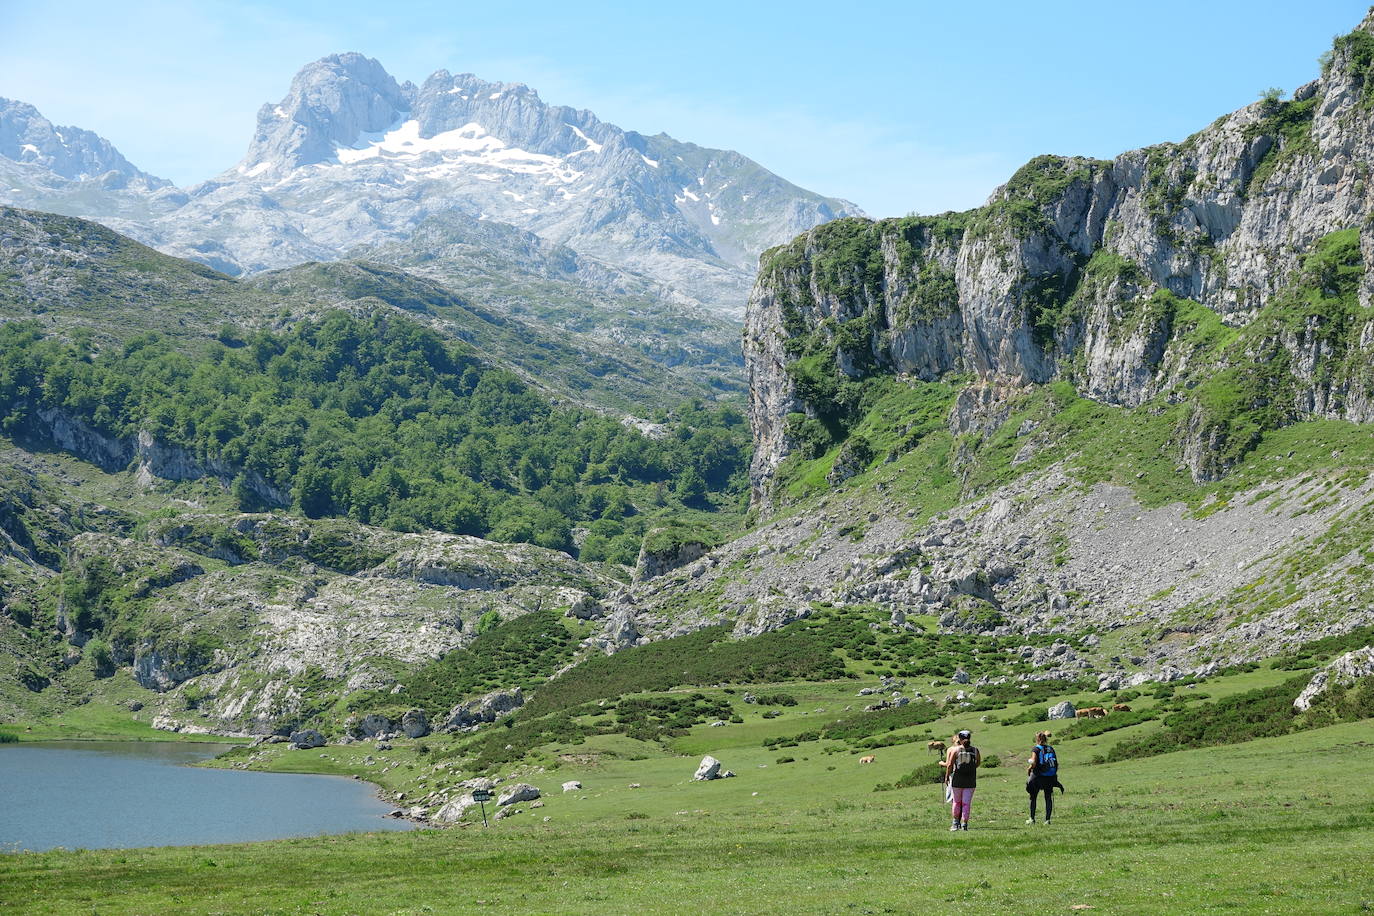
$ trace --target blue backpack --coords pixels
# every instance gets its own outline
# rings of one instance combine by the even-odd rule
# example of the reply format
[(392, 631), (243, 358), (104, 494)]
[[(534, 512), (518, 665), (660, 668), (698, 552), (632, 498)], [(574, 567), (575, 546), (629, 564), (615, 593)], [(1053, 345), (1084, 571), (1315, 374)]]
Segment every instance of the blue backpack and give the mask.
[(1036, 775), (1053, 776), (1057, 775), (1057, 759), (1055, 751), (1051, 745), (1036, 745), (1035, 750), (1037, 758)]

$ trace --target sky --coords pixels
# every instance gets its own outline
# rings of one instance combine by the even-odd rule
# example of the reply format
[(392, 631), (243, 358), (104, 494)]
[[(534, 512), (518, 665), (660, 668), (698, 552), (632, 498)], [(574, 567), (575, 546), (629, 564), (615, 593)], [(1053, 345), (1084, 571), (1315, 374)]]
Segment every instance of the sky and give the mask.
[(137, 167), (188, 187), (237, 163), (251, 139), (258, 107), (281, 99), (299, 67), (332, 52), (355, 50), (376, 58), (398, 79), (419, 82), (438, 69), (531, 85), (548, 102), (588, 109), (623, 128), (741, 152), (801, 187), (852, 200), (875, 217), (976, 207), (1023, 162), (1045, 152), (1107, 158), (1136, 147), (1183, 138), (1274, 86), (1289, 91), (1318, 76), (1317, 56), (1365, 15), (1369, 1), (1157, 0), (1148, 3), (1002, 2), (697, 0), (690, 4), (638, 3), (490, 2), (293, 2), (0, 0), (0, 96), (32, 103), (54, 123), (88, 128), (108, 138)]

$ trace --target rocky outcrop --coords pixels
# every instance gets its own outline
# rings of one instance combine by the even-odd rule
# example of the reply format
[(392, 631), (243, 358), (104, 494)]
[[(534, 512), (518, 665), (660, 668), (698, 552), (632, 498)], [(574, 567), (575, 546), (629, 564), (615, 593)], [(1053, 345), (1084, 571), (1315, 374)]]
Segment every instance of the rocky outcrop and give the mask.
[(541, 792), (537, 787), (524, 783), (503, 787), (496, 798), (496, 806), (501, 807), (535, 800), (540, 798)]
[(306, 729), (292, 732), (289, 739), (291, 749), (309, 749), (325, 746), (328, 742), (322, 733), (314, 729)]
[(403, 714), (400, 723), (400, 731), (408, 738), (414, 739), (426, 736), (430, 731), (427, 714), (422, 709), (411, 709)]
[(1053, 720), (1072, 719), (1076, 717), (1076, 709), (1073, 704), (1068, 701), (1064, 701), (1049, 708), (1047, 714), (1047, 719)]
[(636, 562), (633, 580), (637, 583), (653, 579), (698, 560), (710, 550), (710, 542), (681, 529), (659, 528), (647, 532)]
[(1296, 712), (1304, 712), (1310, 708), (1315, 700), (1336, 685), (1348, 687), (1361, 678), (1374, 677), (1374, 647), (1365, 647), (1344, 654), (1313, 675), (1312, 679), (1292, 704)]
[(433, 823), (440, 826), (447, 826), (460, 822), (469, 810), (479, 807), (478, 803), (469, 792), (447, 802), (437, 809), (429, 819)]
[(442, 719), (442, 723), (435, 730), (439, 732), (451, 732), (493, 722), (498, 718), (523, 706), (526, 698), (519, 687), (513, 689), (493, 691), (477, 699), (458, 704)]
[[(1185, 141), (1126, 153), (1110, 161), (1044, 155), (1025, 165), (979, 209), (967, 213), (880, 221), (842, 220), (823, 225), (764, 255), (747, 312), (745, 350), (755, 448), (751, 473), (755, 505), (767, 505), (772, 474), (793, 449), (812, 448), (849, 419), (844, 384), (878, 374), (934, 380), (954, 371), (983, 379), (981, 413), (992, 414), (1018, 388), (1065, 378), (1087, 397), (1129, 408), (1161, 396), (1196, 405), (1179, 427), (1179, 450), (1196, 481), (1220, 477), (1246, 448), (1254, 411), (1271, 425), (1314, 418), (1374, 421), (1374, 399), (1365, 366), (1374, 355), (1374, 321), (1352, 310), (1354, 300), (1371, 301), (1374, 245), (1365, 228), (1374, 212), (1374, 190), (1363, 177), (1374, 162), (1374, 127), (1366, 69), (1358, 52), (1374, 34), (1373, 16), (1351, 37), (1338, 40), (1321, 79), (1300, 89), (1290, 101), (1262, 100), (1222, 118)], [(1250, 401), (1231, 408), (1230, 390), (1194, 388), (1227, 368)], [(1309, 292), (1343, 304), (1337, 319), (1330, 304), (1308, 308)], [(950, 423), (955, 431), (970, 429), (962, 402)], [(1209, 327), (1237, 329), (1223, 350)], [(850, 476), (853, 462), (836, 462), (832, 485)]]
[(176, 481), (214, 478), (226, 486), (239, 480), (265, 505), (282, 507), (290, 504), (290, 495), (258, 474), (217, 459), (196, 457), (186, 449), (161, 443), (144, 429), (131, 437), (111, 437), (93, 428), (81, 420), (54, 408), (41, 408), (34, 413), (43, 426), (35, 433), (51, 440), (55, 445), (109, 472), (124, 470), (136, 459), (138, 479), (145, 485), (151, 485), (156, 479)]

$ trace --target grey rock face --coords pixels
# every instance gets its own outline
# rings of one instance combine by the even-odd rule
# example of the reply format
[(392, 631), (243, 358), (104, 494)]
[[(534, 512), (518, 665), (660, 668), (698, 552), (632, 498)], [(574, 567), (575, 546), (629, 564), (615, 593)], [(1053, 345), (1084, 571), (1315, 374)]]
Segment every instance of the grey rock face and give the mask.
[(252, 164), (270, 163), (276, 173), (333, 159), (339, 146), (352, 146), (363, 134), (384, 131), (408, 108), (415, 88), (412, 84), (400, 85), (374, 60), (353, 52), (328, 56), (305, 67), (294, 77), (287, 96), (280, 105), (265, 104), (259, 112), (256, 131), (244, 161)]
[[(641, 550), (637, 559), (634, 576), (634, 582), (642, 582), (662, 576), (666, 573), (698, 560), (708, 552), (710, 546), (704, 542), (687, 540), (673, 542), (668, 548), (660, 550)], [(653, 529), (645, 536), (646, 543), (658, 532), (663, 529)]]
[(119, 189), (134, 181), (149, 191), (168, 186), (170, 182), (145, 173), (135, 167), (106, 139), (90, 131), (70, 126), (58, 126), (49, 121), (32, 105), (0, 97), (0, 156), (19, 163), (40, 166), (60, 177), (78, 182), (97, 180), (106, 188)]
[(593, 638), (593, 643), (608, 655), (636, 644), (640, 637), (633, 610), (629, 607), (620, 607), (606, 619), (599, 634)]
[(1374, 647), (1365, 647), (1344, 654), (1316, 673), (1302, 692), (1295, 700), (1293, 706), (1296, 711), (1303, 712), (1310, 708), (1314, 700), (1334, 685), (1349, 686), (1359, 679), (1374, 676)]
[(428, 734), (430, 730), (426, 714), (420, 709), (412, 709), (403, 714), (401, 722), (401, 732), (411, 739), (423, 737)]
[(394, 724), (388, 717), (378, 714), (368, 714), (358, 721), (350, 730), (353, 736), (361, 739), (372, 738), (392, 734), (395, 730)]
[(524, 783), (520, 783), (510, 786), (504, 787), (498, 795), (496, 801), (497, 807), (503, 807), (515, 804), (532, 801), (540, 798), (541, 792), (537, 787)]
[(293, 749), (310, 749), (325, 746), (327, 742), (323, 734), (313, 729), (306, 729), (291, 733), (290, 742)]
[(478, 804), (470, 792), (443, 804), (431, 817), (429, 821), (441, 826), (445, 826), (458, 823), (470, 809), (477, 808)]
[(1065, 701), (1049, 708), (1047, 718), (1051, 720), (1068, 719), (1073, 719), (1076, 715), (1076, 710), (1072, 703)]
[(566, 615), (582, 620), (597, 619), (605, 613), (604, 607), (593, 597), (587, 595), (577, 599), (570, 607)]
[(509, 690), (500, 690), (489, 693), (478, 699), (459, 704), (452, 709), (444, 719), (443, 723), (436, 730), (442, 732), (447, 732), (495, 721), (499, 717), (518, 708), (524, 704), (525, 698), (520, 687)]

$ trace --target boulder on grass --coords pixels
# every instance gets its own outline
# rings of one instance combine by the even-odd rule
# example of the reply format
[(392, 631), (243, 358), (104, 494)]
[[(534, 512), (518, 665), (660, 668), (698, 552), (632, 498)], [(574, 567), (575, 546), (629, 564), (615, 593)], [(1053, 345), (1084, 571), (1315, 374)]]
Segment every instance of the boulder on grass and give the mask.
[(305, 729), (291, 733), (290, 742), (292, 749), (307, 749), (325, 746), (327, 742), (324, 735), (316, 729)]
[(1049, 708), (1047, 718), (1052, 720), (1059, 719), (1072, 719), (1076, 717), (1076, 708), (1069, 701), (1065, 701)]
[(705, 781), (720, 778), (721, 762), (712, 756), (706, 755), (702, 759), (693, 778), (698, 781)]
[(532, 801), (539, 798), (541, 794), (539, 789), (529, 784), (521, 783), (505, 787), (497, 796), (496, 804), (500, 807), (523, 802)]
[(460, 822), (468, 810), (479, 806), (470, 792), (450, 801), (437, 810), (430, 819), (434, 823), (440, 825), (448, 825)]

